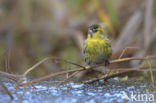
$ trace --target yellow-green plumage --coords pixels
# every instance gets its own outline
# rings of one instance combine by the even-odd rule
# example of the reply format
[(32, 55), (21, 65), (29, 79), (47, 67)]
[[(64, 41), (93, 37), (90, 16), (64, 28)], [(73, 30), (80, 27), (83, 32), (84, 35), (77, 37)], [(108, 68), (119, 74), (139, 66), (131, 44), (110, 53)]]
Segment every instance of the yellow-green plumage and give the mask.
[(89, 65), (102, 63), (104, 62), (108, 62), (109, 59), (112, 53), (112, 51), (110, 41), (105, 35), (104, 31), (102, 27), (96, 24), (94, 26), (93, 24), (90, 28), (89, 26), (89, 31), (91, 32), (89, 32), (87, 40), (85, 41), (84, 50), (84, 54), (85, 60)]

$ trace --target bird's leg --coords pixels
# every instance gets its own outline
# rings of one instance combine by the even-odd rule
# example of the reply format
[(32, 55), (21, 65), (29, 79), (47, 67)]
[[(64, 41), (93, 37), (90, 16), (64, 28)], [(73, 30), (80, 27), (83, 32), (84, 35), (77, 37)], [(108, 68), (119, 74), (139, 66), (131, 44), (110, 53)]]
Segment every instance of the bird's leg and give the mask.
[(107, 60), (103, 63), (106, 63), (103, 65), (108, 66), (110, 64), (109, 60)]

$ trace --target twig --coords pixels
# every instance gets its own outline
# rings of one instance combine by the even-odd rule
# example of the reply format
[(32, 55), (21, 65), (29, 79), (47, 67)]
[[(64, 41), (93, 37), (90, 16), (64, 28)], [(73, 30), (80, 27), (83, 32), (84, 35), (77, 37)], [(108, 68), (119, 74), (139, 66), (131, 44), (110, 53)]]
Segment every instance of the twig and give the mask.
[(26, 71), (23, 75), (25, 76), (31, 71), (37, 67), (42, 63), (50, 59), (48, 56), (47, 58), (45, 58), (34, 65)]
[(14, 81), (18, 84), (19, 84), (19, 79), (21, 83), (22, 81), (21, 77), (22, 78), (26, 78), (26, 76), (29, 72), (33, 70), (41, 64), (46, 61), (51, 59), (54, 60), (63, 61), (69, 64), (75, 65), (81, 67), (85, 69), (85, 67), (75, 63), (59, 58), (53, 57), (48, 57), (40, 61), (27, 70), (23, 75), (17, 75), (4, 72), (0, 71), (0, 75), (1, 77), (5, 77)]
[(130, 72), (130, 71), (131, 70), (127, 71), (117, 73), (110, 75), (100, 78), (97, 78), (93, 80), (89, 81), (83, 82), (84, 84), (88, 84), (101, 80), (107, 81), (108, 79), (112, 78), (123, 75)]
[(77, 71), (72, 74), (68, 76), (69, 77), (60, 82), (60, 84), (64, 83), (74, 76), (78, 73), (80, 72)]
[[(101, 63), (103, 64), (99, 64), (91, 66), (86, 66), (85, 69), (82, 67), (75, 69), (63, 71), (55, 73), (52, 73), (48, 75), (44, 76), (40, 78), (29, 81), (27, 83), (21, 84), (20, 85), (20, 86), (24, 86), (30, 84), (41, 81), (42, 80), (48, 79), (48, 78), (60, 75), (68, 73), (72, 73), (73, 72), (87, 70), (97, 67), (105, 65), (105, 63)], [(123, 62), (125, 61), (136, 60), (143, 60), (147, 59), (147, 57), (130, 57), (132, 58), (124, 58), (110, 61), (111, 65), (113, 63)], [(152, 59), (155, 59), (156, 57), (156, 56), (148, 56), (148, 58)]]
[(85, 69), (82, 68), (77, 68), (79, 69), (68, 70), (55, 73), (52, 73), (48, 75), (44, 76), (40, 78), (29, 81), (27, 83), (21, 84), (19, 85), (22, 86), (23, 86), (34, 83), (34, 82), (38, 82), (42, 80), (48, 79), (48, 78), (60, 75), (68, 73), (76, 72), (77, 71), (81, 71)]
[(12, 74), (0, 71), (0, 75), (1, 77), (5, 77), (12, 80), (16, 82), (18, 81), (17, 76), (17, 75)]
[[(124, 58), (110, 61), (110, 63), (116, 63), (125, 61), (136, 60), (146, 60), (147, 59), (147, 55), (146, 57), (136, 57)], [(148, 56), (149, 59), (156, 59), (156, 58), (155, 54), (154, 56)]]
[[(106, 76), (101, 78), (97, 78), (92, 80), (83, 82), (84, 84), (88, 84), (101, 80), (107, 81), (109, 79), (119, 76), (124, 75), (130, 72), (135, 71), (145, 70), (145, 69), (149, 67), (137, 67), (133, 68), (127, 68), (129, 69), (125, 68), (119, 69), (123, 71), (121, 72), (115, 73), (111, 75)], [(156, 66), (155, 67), (156, 69)]]
[(122, 59), (121, 58), (128, 49), (138, 49), (138, 47), (127, 47), (124, 49), (123, 50), (121, 54), (118, 59)]
[(12, 80), (18, 84), (20, 84), (24, 82), (27, 82), (26, 78), (27, 79), (25, 76), (21, 75), (17, 75), (4, 72), (0, 71), (0, 77), (4, 77)]
[(147, 55), (147, 61), (148, 63), (151, 76), (152, 83), (154, 83), (153, 72), (152, 71), (152, 67), (149, 59)]
[(74, 63), (70, 61), (65, 60), (60, 58), (52, 57), (49, 57), (45, 58), (34, 65), (26, 71), (23, 75), (26, 76), (29, 72), (33, 70), (44, 62), (51, 59), (57, 61), (55, 60), (59, 61), (63, 61), (69, 64), (75, 65), (79, 67), (81, 67), (85, 69), (85, 67), (78, 64)]
[[(125, 71), (125, 69), (128, 70), (134, 69), (132, 68), (118, 68), (120, 69), (115, 69), (111, 70), (112, 72), (115, 71)], [(150, 71), (150, 70), (146, 68), (150, 68), (148, 67), (140, 69), (136, 69), (133, 71)], [(156, 71), (156, 69), (152, 69), (151, 71)], [(152, 68), (156, 68), (156, 66), (152, 66)]]
[(13, 99), (15, 98), (13, 96), (6, 86), (2, 83), (0, 83), (0, 84), (5, 90), (12, 100)]

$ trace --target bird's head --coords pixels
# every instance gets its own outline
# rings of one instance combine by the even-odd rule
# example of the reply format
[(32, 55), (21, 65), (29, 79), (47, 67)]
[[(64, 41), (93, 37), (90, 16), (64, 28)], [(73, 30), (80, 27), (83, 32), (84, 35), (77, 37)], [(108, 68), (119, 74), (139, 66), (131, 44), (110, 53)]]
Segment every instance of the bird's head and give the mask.
[(94, 35), (97, 36), (104, 35), (104, 30), (101, 26), (97, 24), (94, 24), (90, 26), (88, 30), (88, 33), (90, 37), (94, 37)]

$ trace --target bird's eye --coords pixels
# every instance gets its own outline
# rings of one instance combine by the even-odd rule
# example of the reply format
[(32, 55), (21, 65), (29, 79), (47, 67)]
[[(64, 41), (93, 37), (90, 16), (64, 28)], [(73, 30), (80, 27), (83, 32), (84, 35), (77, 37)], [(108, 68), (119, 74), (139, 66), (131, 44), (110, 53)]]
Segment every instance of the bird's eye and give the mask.
[(96, 33), (98, 31), (99, 25), (95, 24), (89, 27), (89, 28), (92, 33)]

